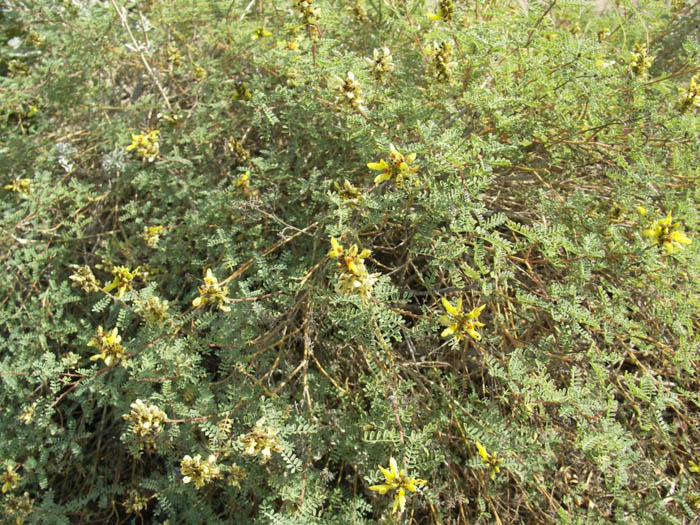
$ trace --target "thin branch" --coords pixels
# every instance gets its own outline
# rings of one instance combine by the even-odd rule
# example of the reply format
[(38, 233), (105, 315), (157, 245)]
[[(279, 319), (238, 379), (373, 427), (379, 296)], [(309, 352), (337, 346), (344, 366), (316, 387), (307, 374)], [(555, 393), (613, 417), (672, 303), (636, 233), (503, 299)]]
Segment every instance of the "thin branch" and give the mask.
[(158, 89), (169, 111), (172, 111), (172, 107), (164, 90), (152, 68), (150, 66), (139, 44), (135, 38), (128, 24), (128, 22), (124, 13), (116, 4), (114, 0), (110, 0), (111, 3), (118, 15), (122, 24), (127, 31), (134, 47), (137, 51), (149, 75)]

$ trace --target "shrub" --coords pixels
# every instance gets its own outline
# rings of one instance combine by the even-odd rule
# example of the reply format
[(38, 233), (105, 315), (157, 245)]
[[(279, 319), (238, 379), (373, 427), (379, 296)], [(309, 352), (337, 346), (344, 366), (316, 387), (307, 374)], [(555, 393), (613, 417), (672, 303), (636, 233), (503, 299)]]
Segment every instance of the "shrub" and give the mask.
[(2, 266), (0, 321), (2, 497), (6, 517), (19, 523), (556, 523), (686, 523), (700, 514), (698, 399), (698, 326), (697, 40), (686, 24), (698, 8), (677, 2), (623, 1), (600, 13), (582, 3), (454, 2), (412, 0), (296, 1), (183, 0), (130, 2), (5, 1), (2, 15)]

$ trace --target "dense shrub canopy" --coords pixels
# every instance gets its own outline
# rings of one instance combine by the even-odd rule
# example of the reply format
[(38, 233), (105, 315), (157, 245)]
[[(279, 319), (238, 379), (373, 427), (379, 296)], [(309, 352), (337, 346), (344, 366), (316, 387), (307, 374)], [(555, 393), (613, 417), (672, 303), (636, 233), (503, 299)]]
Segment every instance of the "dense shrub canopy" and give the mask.
[(700, 514), (698, 181), (700, 82), (699, 7), (680, 1), (625, 0), (603, 7), (581, 2), (370, 0), (107, 0), (9, 0), (0, 7), (1, 221), (0, 339), (2, 504), (9, 522), (28, 523), (637, 523), (689, 523)]

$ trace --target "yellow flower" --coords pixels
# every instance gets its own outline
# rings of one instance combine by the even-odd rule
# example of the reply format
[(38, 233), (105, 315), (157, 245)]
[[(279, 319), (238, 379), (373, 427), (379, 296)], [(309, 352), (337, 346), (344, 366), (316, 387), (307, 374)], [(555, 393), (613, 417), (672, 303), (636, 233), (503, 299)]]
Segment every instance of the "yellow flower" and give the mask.
[(124, 295), (126, 291), (132, 289), (132, 282), (140, 272), (139, 268), (134, 269), (133, 271), (124, 266), (116, 266), (110, 271), (114, 276), (113, 281), (105, 286), (104, 291), (109, 292), (115, 288), (117, 288), (116, 297), (121, 299)]
[(299, 48), (299, 44), (300, 38), (293, 38), (289, 40), (283, 40), (277, 41), (277, 46), (285, 50), (290, 51), (297, 51)]
[(371, 252), (369, 249), (365, 249), (358, 253), (358, 247), (354, 244), (347, 250), (341, 246), (335, 238), (331, 238), (331, 249), (328, 254), (330, 258), (338, 260), (338, 267), (341, 273), (336, 284), (336, 289), (340, 292), (346, 294), (358, 294), (366, 305), (371, 295), (373, 287), (377, 279), (377, 274), (370, 274), (365, 266), (364, 260), (370, 256)]
[(144, 226), (142, 231), (141, 236), (149, 247), (156, 247), (159, 240), (164, 230), (164, 226)]
[(451, 77), (451, 70), (456, 64), (451, 60), (452, 56), (452, 46), (447, 42), (440, 42), (434, 41), (432, 47), (428, 50), (432, 56), (432, 69), (435, 76), (438, 81), (449, 81)]
[(227, 297), (228, 293), (228, 288), (222, 288), (217, 279), (213, 274), (211, 269), (207, 269), (203, 280), (205, 284), (198, 289), (200, 296), (194, 299), (192, 304), (195, 308), (210, 303), (214, 303), (221, 311), (228, 312), (232, 309), (225, 304), (231, 301), (231, 299)]
[(235, 100), (252, 100), (252, 95), (246, 83), (237, 83), (235, 86), (235, 91), (232, 97)]
[(2, 493), (4, 494), (14, 489), (22, 478), (16, 473), (12, 467), (8, 466), (6, 471), (0, 475), (0, 480), (2, 483)]
[(28, 425), (34, 421), (35, 413), (37, 405), (37, 402), (30, 405), (25, 407), (19, 417), (22, 422)]
[(646, 77), (653, 61), (654, 57), (649, 55), (646, 44), (635, 43), (630, 62), (630, 68), (637, 78), (642, 78)]
[(123, 505), (126, 511), (132, 514), (139, 513), (147, 507), (148, 503), (151, 498), (144, 494), (139, 493), (136, 489), (129, 489), (127, 493), (127, 497), (124, 502)]
[(154, 130), (136, 135), (132, 135), (132, 144), (126, 148), (127, 151), (136, 150), (136, 155), (144, 161), (151, 162), (156, 158), (159, 153), (159, 148), (158, 137), (161, 131), (157, 130)]
[[(346, 271), (356, 276), (360, 276), (367, 272), (364, 266), (364, 259), (368, 258), (372, 251), (365, 249), (358, 253), (358, 247), (354, 243), (347, 251), (339, 244), (335, 238), (331, 238), (331, 249), (328, 255), (334, 259), (341, 259), (338, 264), (342, 268)], [(341, 257), (345, 252), (345, 256), (341, 258)]]
[(449, 316), (445, 315), (440, 317), (440, 321), (443, 325), (447, 326), (440, 335), (443, 337), (448, 337), (453, 334), (457, 341), (464, 340), (466, 333), (479, 342), (482, 336), (476, 331), (476, 328), (486, 326), (477, 319), (485, 307), (485, 304), (475, 308), (466, 314), (462, 308), (462, 298), (459, 299), (456, 306), (453, 306), (446, 298), (442, 298), (442, 304)]
[(669, 212), (664, 219), (659, 219), (653, 222), (650, 228), (644, 230), (643, 235), (652, 238), (657, 245), (662, 248), (666, 255), (670, 255), (680, 249), (683, 249), (685, 245), (689, 245), (692, 241), (682, 232), (677, 230), (681, 222), (672, 223), (672, 212)]
[(439, 21), (440, 20), (450, 21), (452, 18), (454, 10), (454, 3), (450, 0), (440, 0), (438, 7), (438, 13), (428, 13), (427, 15), (430, 19)]
[(169, 303), (167, 300), (163, 300), (156, 296), (152, 296), (146, 301), (138, 301), (135, 310), (135, 312), (141, 315), (147, 323), (163, 326), (169, 317), (167, 312), (169, 308)]
[(337, 75), (332, 78), (330, 84), (333, 89), (339, 93), (337, 101), (342, 104), (347, 104), (360, 111), (365, 111), (364, 102), (361, 95), (362, 90), (352, 71), (348, 71), (345, 79), (343, 79)]
[(387, 47), (373, 49), (373, 59), (367, 58), (366, 61), (372, 69), (375, 77), (380, 82), (384, 82), (386, 74), (391, 72), (395, 69), (395, 65), (393, 62), (393, 58), (390, 49)]
[(400, 187), (405, 180), (412, 179), (416, 185), (419, 181), (413, 177), (418, 170), (418, 166), (411, 166), (416, 157), (416, 153), (411, 153), (405, 156), (398, 151), (393, 144), (390, 144), (390, 153), (389, 162), (383, 159), (378, 162), (371, 162), (366, 165), (370, 170), (383, 172), (376, 176), (374, 180), (375, 184), (390, 180), (394, 180), (397, 187)]
[(102, 326), (99, 326), (96, 335), (90, 339), (87, 345), (97, 348), (99, 353), (90, 357), (91, 362), (102, 358), (105, 362), (105, 365), (110, 366), (114, 363), (118, 363), (126, 358), (125, 349), (121, 344), (121, 337), (118, 333), (117, 327), (113, 328), (110, 332), (104, 332)]
[(268, 31), (263, 27), (258, 27), (256, 29), (251, 37), (252, 40), (257, 40), (258, 38), (262, 38), (267, 37), (272, 35), (272, 33)]
[(337, 259), (342, 255), (343, 251), (343, 247), (338, 242), (336, 238), (331, 238), (331, 249), (328, 254), (329, 257), (333, 259)]
[(403, 513), (405, 509), (406, 491), (416, 492), (416, 485), (426, 484), (426, 480), (408, 477), (403, 469), (399, 470), (395, 459), (392, 456), (389, 461), (389, 470), (379, 465), (378, 467), (385, 477), (385, 484), (371, 486), (370, 490), (376, 491), (380, 494), (384, 495), (391, 490), (396, 490), (392, 512), (395, 513), (398, 509), (399, 513)]
[(130, 405), (131, 410), (129, 414), (122, 416), (125, 420), (129, 421), (129, 431), (137, 437), (139, 441), (139, 449), (146, 450), (150, 448), (155, 449), (155, 441), (162, 430), (167, 418), (166, 414), (160, 408), (155, 405), (146, 405), (142, 400), (138, 399)]
[(240, 188), (248, 188), (250, 184), (249, 180), (250, 174), (247, 170), (245, 173), (240, 174), (237, 178), (236, 182), (236, 186)]
[(355, 204), (359, 202), (363, 197), (362, 190), (352, 185), (346, 178), (342, 187), (338, 182), (334, 182), (334, 188), (341, 199), (349, 204)]
[(490, 474), (492, 481), (500, 471), (500, 466), (502, 463), (502, 458), (499, 458), (496, 453), (489, 454), (485, 448), (478, 440), (475, 444), (481, 457), (483, 463), (490, 466), (491, 469)]
[(207, 483), (220, 476), (220, 470), (216, 463), (216, 456), (210, 455), (206, 461), (202, 461), (201, 455), (197, 455), (193, 458), (187, 455), (182, 458), (180, 467), (183, 477), (183, 483), (187, 484), (193, 482), (197, 488), (201, 488)]
[(31, 180), (27, 178), (16, 178), (11, 180), (11, 184), (5, 185), (4, 188), (5, 189), (23, 194), (30, 194), (32, 191), (31, 184)]
[(680, 110), (684, 112), (693, 107), (697, 108), (700, 107), (700, 74), (695, 74), (690, 80), (688, 89), (683, 91), (681, 98), (679, 102)]
[(299, 13), (302, 17), (305, 25), (315, 25), (318, 21), (320, 14), (320, 9), (313, 5), (314, 0), (292, 0), (293, 6)]
[(74, 265), (75, 271), (69, 278), (75, 286), (80, 286), (83, 291), (88, 292), (100, 291), (100, 287), (90, 267), (86, 265), (80, 266)]
[(246, 447), (243, 454), (253, 456), (260, 454), (261, 458), (261, 463), (266, 463), (272, 456), (273, 452), (279, 453), (283, 450), (280, 444), (280, 440), (275, 429), (264, 426), (264, 419), (262, 418), (256, 422), (252, 431), (245, 435), (240, 437), (240, 441), (244, 443)]

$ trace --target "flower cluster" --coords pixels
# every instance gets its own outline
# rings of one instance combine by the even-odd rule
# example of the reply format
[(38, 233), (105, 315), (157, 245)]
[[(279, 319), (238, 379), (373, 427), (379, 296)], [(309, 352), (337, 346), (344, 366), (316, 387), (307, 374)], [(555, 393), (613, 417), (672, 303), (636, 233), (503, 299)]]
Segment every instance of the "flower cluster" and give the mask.
[(193, 482), (196, 487), (200, 488), (220, 475), (220, 470), (216, 463), (216, 456), (210, 455), (206, 461), (202, 461), (201, 455), (197, 455), (193, 458), (187, 455), (182, 459), (180, 467), (183, 478), (183, 483), (187, 484)]
[(378, 162), (373, 162), (366, 164), (369, 169), (375, 171), (383, 171), (374, 178), (375, 185), (392, 179), (397, 187), (401, 187), (406, 180), (413, 180), (414, 184), (418, 184), (418, 180), (414, 177), (418, 170), (418, 167), (412, 164), (415, 160), (417, 154), (411, 153), (405, 156), (396, 149), (393, 144), (390, 144), (390, 150), (389, 161), (382, 159)]
[(163, 226), (157, 225), (159, 226), (144, 226), (142, 231), (141, 236), (149, 247), (156, 247), (159, 240), (164, 230)]
[(211, 269), (206, 269), (204, 277), (204, 285), (200, 286), (198, 289), (200, 295), (192, 301), (192, 306), (197, 307), (209, 304), (215, 304), (222, 311), (229, 312), (231, 308), (225, 305), (232, 300), (227, 297), (229, 292), (227, 288), (222, 288), (217, 279), (213, 274)]
[(364, 111), (363, 100), (361, 96), (361, 88), (354, 75), (352, 71), (348, 71), (345, 80), (338, 76), (333, 76), (331, 84), (333, 89), (339, 92), (338, 103), (344, 103), (350, 105), (351, 107), (360, 111)]
[(440, 322), (447, 327), (442, 331), (441, 337), (447, 337), (453, 334), (457, 341), (463, 340), (467, 334), (479, 342), (482, 336), (476, 331), (476, 328), (486, 326), (477, 319), (485, 307), (485, 305), (480, 306), (467, 313), (464, 312), (462, 306), (462, 298), (459, 299), (456, 306), (453, 306), (446, 298), (442, 298), (442, 304), (448, 314), (440, 317)]
[(250, 184), (249, 179), (250, 175), (251, 174), (247, 171), (238, 176), (236, 182), (236, 187), (244, 191), (249, 188)]
[(235, 85), (235, 91), (232, 97), (235, 100), (243, 100), (248, 101), (252, 99), (252, 95), (247, 84), (241, 82)]
[(128, 513), (139, 513), (143, 510), (148, 506), (148, 502), (151, 498), (149, 496), (145, 495), (134, 489), (130, 489), (127, 493), (127, 497), (124, 502), (123, 505), (125, 509)]
[(193, 77), (198, 81), (204, 80), (207, 76), (208, 74), (206, 69), (194, 63), (192, 69)]
[(394, 502), (392, 512), (394, 513), (399, 509), (399, 513), (403, 513), (405, 509), (406, 491), (412, 492), (416, 492), (416, 485), (426, 484), (426, 480), (408, 477), (403, 469), (399, 470), (395, 459), (392, 456), (389, 461), (389, 470), (379, 465), (378, 467), (385, 477), (385, 484), (371, 486), (370, 490), (376, 491), (382, 495), (391, 490), (396, 490), (394, 497)]
[(169, 303), (167, 300), (163, 300), (156, 296), (152, 296), (146, 301), (139, 301), (136, 306), (135, 311), (143, 317), (147, 323), (162, 326), (167, 321), (169, 317), (167, 312), (169, 308)]
[(377, 279), (377, 274), (369, 274), (365, 266), (364, 261), (371, 254), (370, 250), (365, 249), (358, 253), (358, 247), (354, 244), (347, 250), (338, 243), (337, 239), (331, 237), (331, 249), (328, 254), (329, 257), (338, 261), (338, 267), (341, 272), (336, 285), (338, 292), (348, 295), (353, 294), (359, 294), (365, 305), (371, 297), (373, 287)]
[(438, 20), (451, 21), (453, 16), (454, 10), (454, 3), (450, 0), (440, 0), (438, 4), (438, 13), (428, 13), (428, 17), (433, 20)]
[(7, 66), (9, 73), (13, 76), (24, 76), (28, 75), (30, 70), (28, 66), (20, 60), (12, 59), (7, 62)]
[[(237, 140), (232, 137), (229, 137), (226, 143), (226, 147), (232, 154), (235, 160), (236, 161), (243, 164), (250, 162), (251, 155), (249, 150), (245, 148), (244, 143), (244, 139)], [(243, 98), (249, 99), (251, 95), (248, 91), (248, 95)], [(245, 84), (241, 84), (246, 89)]]
[(654, 221), (651, 226), (643, 231), (644, 235), (652, 239), (663, 250), (666, 255), (670, 255), (678, 250), (683, 249), (685, 245), (691, 244), (691, 240), (682, 232), (678, 230), (681, 223), (677, 222), (673, 223), (672, 216), (672, 212), (669, 212), (665, 218)]
[(683, 93), (679, 102), (679, 107), (682, 113), (693, 107), (698, 108), (700, 107), (700, 74), (695, 74), (690, 80), (688, 89), (683, 91)]
[(437, 41), (433, 41), (433, 45), (430, 51), (432, 55), (432, 67), (435, 77), (439, 81), (449, 81), (451, 77), (451, 71), (455, 64), (455, 62), (451, 61), (452, 55), (452, 46), (446, 42), (438, 43)]
[(132, 282), (140, 273), (140, 269), (138, 268), (131, 270), (127, 267), (123, 266), (116, 266), (111, 269), (111, 272), (114, 277), (112, 282), (105, 285), (104, 291), (109, 292), (116, 288), (117, 290), (116, 297), (121, 299), (127, 291), (132, 290)]
[(299, 13), (302, 17), (305, 25), (315, 25), (318, 23), (318, 19), (320, 15), (320, 8), (313, 6), (313, 0), (293, 0), (294, 7)]
[(634, 48), (630, 62), (630, 69), (635, 76), (639, 78), (645, 78), (647, 75), (654, 57), (649, 55), (646, 44), (635, 43)]
[(102, 326), (99, 326), (96, 335), (90, 339), (87, 346), (95, 347), (99, 353), (89, 357), (92, 362), (102, 358), (107, 366), (118, 363), (126, 358), (125, 348), (121, 344), (121, 337), (118, 333), (117, 327), (113, 328), (110, 332), (105, 332)]
[(259, 38), (263, 38), (268, 37), (272, 35), (272, 33), (268, 31), (262, 26), (256, 28), (251, 37), (252, 40), (256, 40)]
[(172, 113), (168, 114), (160, 114), (161, 118), (173, 128), (178, 127), (182, 122), (182, 114), (178, 113)]
[(160, 132), (159, 130), (154, 130), (136, 135), (132, 135), (132, 144), (125, 149), (129, 151), (135, 150), (138, 157), (144, 161), (151, 162), (159, 155), (159, 144), (158, 139)]
[(301, 38), (297, 37), (298, 38), (291, 38), (288, 40), (282, 40), (276, 42), (278, 47), (287, 51), (299, 51), (299, 45)]
[(336, 180), (333, 184), (336, 191), (339, 197), (344, 201), (351, 203), (358, 203), (363, 197), (362, 190), (358, 188), (345, 179), (342, 187)]
[(246, 170), (246, 172), (239, 174), (236, 179), (236, 188), (246, 197), (255, 197), (258, 195), (258, 191), (252, 188), (250, 184), (250, 172)]
[(35, 402), (30, 405), (24, 407), (19, 417), (20, 421), (27, 425), (31, 424), (34, 420), (36, 412), (37, 402)]
[(365, 23), (369, 21), (366, 10), (363, 4), (362, 0), (354, 0), (351, 8), (352, 12), (358, 22)]
[(139, 439), (139, 448), (154, 448), (156, 438), (163, 429), (162, 425), (167, 419), (166, 413), (155, 405), (146, 405), (142, 400), (138, 399), (130, 405), (131, 410), (130, 413), (123, 416), (125, 420), (129, 421), (129, 431)]
[(276, 430), (268, 427), (264, 427), (264, 421), (261, 417), (255, 424), (251, 432), (240, 437), (240, 440), (244, 443), (246, 448), (243, 453), (250, 456), (255, 456), (260, 455), (262, 459), (262, 463), (266, 462), (270, 459), (272, 452), (280, 452), (282, 449), (280, 445), (280, 441)]
[(4, 186), (4, 190), (5, 189), (26, 195), (30, 194), (32, 191), (31, 184), (31, 180), (27, 178), (16, 178), (12, 179), (11, 183)]
[(69, 278), (73, 281), (74, 285), (78, 286), (85, 292), (92, 292), (99, 291), (100, 287), (98, 282), (89, 266), (85, 265), (75, 267), (74, 273)]
[(247, 476), (246, 472), (243, 468), (239, 466), (234, 463), (225, 469), (226, 474), (225, 478), (225, 482), (234, 487), (240, 488), (240, 482), (244, 480)]
[(182, 56), (177, 46), (173, 43), (169, 43), (166, 48), (167, 62), (171, 65), (173, 69), (178, 69), (183, 65)]
[(387, 74), (393, 71), (395, 67), (390, 49), (387, 47), (373, 49), (373, 58), (367, 58), (366, 60), (372, 69), (375, 79), (380, 82), (384, 82)]
[(480, 457), (481, 455), (482, 462), (490, 467), (490, 476), (492, 480), (493, 480), (500, 470), (500, 466), (503, 460), (495, 453), (488, 453), (484, 446), (477, 441), (476, 444)]
[(32, 514), (34, 501), (30, 496), (28, 492), (24, 492), (23, 496), (10, 496), (4, 506), (5, 514), (7, 516), (14, 516), (15, 520), (14, 523), (21, 525)]
[(4, 494), (15, 489), (21, 479), (20, 475), (11, 467), (9, 465), (4, 473), (0, 474), (0, 483), (2, 483), (2, 493)]
[(700, 474), (700, 465), (691, 460), (688, 463), (688, 470), (693, 473)]

